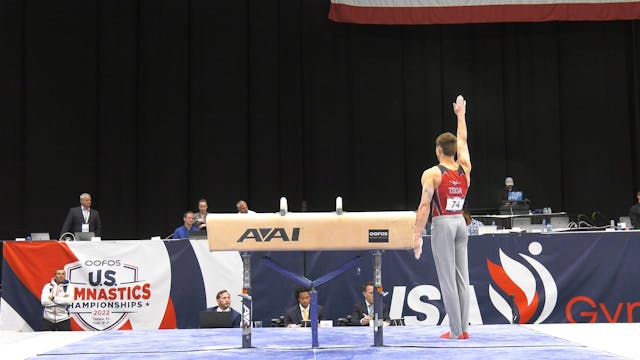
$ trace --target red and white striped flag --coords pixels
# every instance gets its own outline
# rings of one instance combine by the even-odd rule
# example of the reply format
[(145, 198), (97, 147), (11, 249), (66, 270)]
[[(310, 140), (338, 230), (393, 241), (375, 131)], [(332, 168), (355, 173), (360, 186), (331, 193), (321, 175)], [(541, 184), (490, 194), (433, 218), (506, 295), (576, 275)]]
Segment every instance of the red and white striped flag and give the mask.
[(571, 21), (600, 21), (640, 19), (640, 1), (619, 0), (464, 0), (331, 0), (329, 19), (338, 22), (369, 24), (447, 24), (470, 23), (514, 22)]

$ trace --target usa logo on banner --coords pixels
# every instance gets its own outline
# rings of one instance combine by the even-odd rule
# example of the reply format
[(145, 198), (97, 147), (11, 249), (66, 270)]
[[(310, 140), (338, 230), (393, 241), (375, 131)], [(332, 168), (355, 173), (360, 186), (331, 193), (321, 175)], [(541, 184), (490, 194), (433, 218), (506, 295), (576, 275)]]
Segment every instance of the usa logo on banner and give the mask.
[(567, 21), (600, 21), (640, 19), (640, 1), (584, 0), (476, 0), (472, 1), (450, 0), (331, 0), (329, 16), (332, 21), (365, 24), (449, 24), (472, 23), (517, 22)]

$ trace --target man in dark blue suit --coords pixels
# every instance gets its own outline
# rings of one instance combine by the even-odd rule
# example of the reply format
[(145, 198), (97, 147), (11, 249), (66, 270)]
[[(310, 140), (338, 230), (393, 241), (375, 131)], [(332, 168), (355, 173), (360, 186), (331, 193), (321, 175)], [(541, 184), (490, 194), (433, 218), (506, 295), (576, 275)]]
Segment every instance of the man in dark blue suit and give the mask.
[[(310, 320), (310, 289), (302, 286), (300, 286), (295, 289), (295, 297), (298, 303), (287, 310), (285, 318), (285, 326), (290, 327), (295, 327), (301, 325), (305, 321)], [(318, 320), (323, 320), (325, 319), (322, 306), (318, 305)]]
[(93, 232), (97, 238), (102, 236), (102, 228), (100, 216), (98, 211), (94, 209), (91, 209), (92, 200), (91, 195), (87, 193), (80, 194), (80, 200), (81, 206), (70, 208), (62, 228), (60, 238), (64, 233), (87, 232)]
[[(374, 295), (373, 293), (374, 289), (373, 282), (366, 282), (363, 288), (363, 299), (358, 302), (354, 305), (354, 309), (351, 318), (353, 325), (362, 325), (367, 326), (373, 318), (374, 314)], [(383, 321), (390, 321), (388, 306), (383, 302)]]
[(241, 326), (241, 314), (232, 308), (230, 307), (231, 303), (231, 297), (230, 293), (226, 290), (222, 290), (217, 293), (216, 298), (218, 305), (207, 309), (207, 311), (227, 312), (231, 312), (232, 327), (236, 328)]

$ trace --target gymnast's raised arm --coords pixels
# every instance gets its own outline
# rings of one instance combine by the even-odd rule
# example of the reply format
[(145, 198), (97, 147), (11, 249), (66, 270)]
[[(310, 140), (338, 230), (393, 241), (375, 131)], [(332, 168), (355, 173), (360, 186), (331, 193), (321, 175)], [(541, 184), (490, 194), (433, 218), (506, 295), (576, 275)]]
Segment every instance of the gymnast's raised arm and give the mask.
[(467, 141), (466, 111), (466, 100), (460, 94), (453, 105), (453, 110), (457, 117), (457, 162), (464, 168), (468, 183), (470, 183), (470, 178), (471, 164), (469, 151)]

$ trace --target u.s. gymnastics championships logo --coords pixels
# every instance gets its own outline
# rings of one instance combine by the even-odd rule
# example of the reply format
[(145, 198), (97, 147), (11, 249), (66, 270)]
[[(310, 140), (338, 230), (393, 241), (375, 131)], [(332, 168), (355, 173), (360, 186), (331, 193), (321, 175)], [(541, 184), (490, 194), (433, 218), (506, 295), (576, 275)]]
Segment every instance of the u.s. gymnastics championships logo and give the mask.
[[(489, 284), (489, 294), (492, 304), (509, 322), (515, 321), (522, 324), (527, 323), (540, 323), (547, 319), (554, 309), (557, 301), (558, 293), (556, 284), (551, 274), (542, 263), (528, 255), (521, 253), (517, 254), (525, 261), (521, 262), (510, 257), (499, 248), (500, 266), (487, 258), (487, 264), (490, 275), (498, 290)], [(537, 242), (531, 242), (528, 249), (531, 255), (536, 256), (542, 252), (542, 245)], [(517, 315), (513, 314), (517, 311)]]
[(126, 321), (128, 314), (135, 313), (150, 305), (151, 294), (151, 283), (139, 279), (138, 266), (124, 263), (121, 259), (85, 259), (65, 266), (68, 276), (68, 280), (74, 285), (74, 301), (69, 308), (69, 311), (79, 326), (86, 330), (107, 330), (120, 328)]

